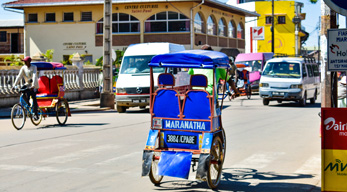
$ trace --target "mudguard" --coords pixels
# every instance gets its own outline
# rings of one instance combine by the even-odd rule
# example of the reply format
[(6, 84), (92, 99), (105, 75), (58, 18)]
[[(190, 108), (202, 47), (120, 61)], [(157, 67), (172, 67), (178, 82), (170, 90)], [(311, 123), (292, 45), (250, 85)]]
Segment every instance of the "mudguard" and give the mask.
[(192, 157), (192, 153), (190, 152), (185, 152), (165, 151), (167, 152), (162, 152), (161, 155), (160, 160), (158, 164), (158, 175), (174, 177), (188, 179), (190, 168)]
[(148, 176), (150, 171), (153, 158), (153, 154), (154, 152), (152, 151), (144, 150), (143, 154), (142, 165), (142, 176)]
[(210, 154), (200, 154), (197, 170), (196, 175), (196, 179), (206, 181), (207, 177), (208, 166), (210, 159)]

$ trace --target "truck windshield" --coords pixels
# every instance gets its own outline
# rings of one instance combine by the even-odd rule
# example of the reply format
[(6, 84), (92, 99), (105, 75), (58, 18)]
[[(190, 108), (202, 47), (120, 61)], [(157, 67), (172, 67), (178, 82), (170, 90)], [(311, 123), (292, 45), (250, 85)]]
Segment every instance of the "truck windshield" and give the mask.
[[(142, 55), (138, 56), (127, 56), (123, 57), (123, 60), (120, 73), (123, 74), (132, 74), (149, 73), (150, 71), (148, 64), (151, 60), (154, 55)], [(158, 73), (163, 73), (165, 70), (165, 68), (153, 68), (153, 72)]]
[(249, 66), (250, 68), (251, 66), (251, 71), (261, 71), (262, 66), (261, 65), (262, 61), (260, 60), (253, 60), (249, 61), (239, 61), (234, 63), (237, 64), (244, 64)]
[(272, 62), (274, 63), (267, 63), (263, 71), (262, 75), (265, 76), (275, 77), (286, 78), (299, 78), (301, 77), (300, 72), (300, 64), (298, 63), (277, 62)]

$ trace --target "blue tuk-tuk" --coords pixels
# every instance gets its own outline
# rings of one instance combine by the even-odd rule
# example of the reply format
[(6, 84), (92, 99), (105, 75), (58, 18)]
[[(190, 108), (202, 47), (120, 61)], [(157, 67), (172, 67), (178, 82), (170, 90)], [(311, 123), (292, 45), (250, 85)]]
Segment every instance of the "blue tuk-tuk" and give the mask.
[[(223, 100), (218, 100), (217, 86), (220, 76), (226, 81), (226, 69), (229, 68), (229, 61), (228, 56), (221, 52), (200, 50), (191, 50), (181, 52), (158, 55), (152, 58), (149, 64), (150, 70), (150, 101), (151, 127), (143, 154), (142, 176), (149, 176), (152, 183), (158, 186), (164, 176), (183, 178), (188, 179), (190, 168), (196, 172), (196, 178), (199, 180), (207, 181), (208, 186), (213, 189), (217, 187), (220, 181), (225, 154), (226, 146), (225, 132), (222, 126), (221, 115), (221, 110), (223, 106)], [(158, 68), (165, 68), (165, 71), (154, 78), (155, 72), (159, 70)], [(154, 81), (158, 81), (158, 87), (154, 87)], [(221, 73), (225, 74), (223, 78)]]

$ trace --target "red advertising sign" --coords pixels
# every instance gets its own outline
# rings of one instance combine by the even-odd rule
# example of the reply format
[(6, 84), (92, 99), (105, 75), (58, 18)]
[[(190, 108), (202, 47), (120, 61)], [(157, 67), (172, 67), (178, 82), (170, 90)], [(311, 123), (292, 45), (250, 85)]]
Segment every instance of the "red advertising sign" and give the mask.
[(321, 114), (322, 142), (322, 183), (321, 192), (346, 192), (347, 190), (347, 129), (347, 108), (322, 108)]

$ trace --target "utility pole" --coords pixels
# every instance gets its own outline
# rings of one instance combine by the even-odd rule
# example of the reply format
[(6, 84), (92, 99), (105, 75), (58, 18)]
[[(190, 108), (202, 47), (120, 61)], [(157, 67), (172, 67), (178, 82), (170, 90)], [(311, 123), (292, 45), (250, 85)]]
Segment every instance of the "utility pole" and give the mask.
[(321, 107), (336, 107), (337, 105), (337, 73), (335, 72), (328, 71), (327, 54), (327, 30), (331, 28), (336, 28), (336, 12), (332, 10), (325, 4), (323, 0), (321, 0), (321, 35), (320, 33), (321, 39), (321, 44), (323, 49), (321, 51), (321, 58), (322, 56), (321, 63), (321, 93), (322, 100)]
[(112, 0), (104, 0), (104, 12), (103, 41), (103, 88), (100, 99), (100, 107), (109, 107), (114, 110), (114, 100), (115, 98), (112, 87), (113, 89), (112, 81), (113, 83), (112, 70), (112, 16)]
[(271, 30), (272, 34), (272, 53), (275, 53), (274, 48), (275, 41), (274, 34), (275, 31), (274, 26), (274, 0), (272, 0), (272, 26)]

